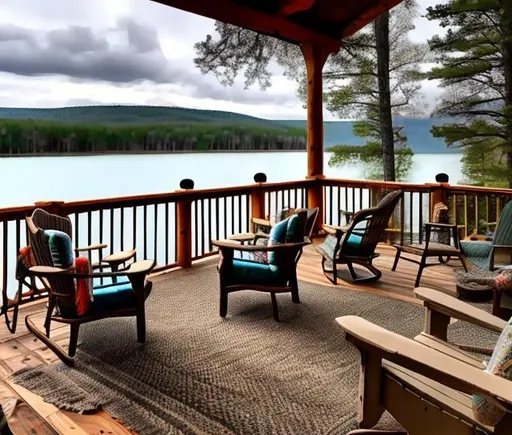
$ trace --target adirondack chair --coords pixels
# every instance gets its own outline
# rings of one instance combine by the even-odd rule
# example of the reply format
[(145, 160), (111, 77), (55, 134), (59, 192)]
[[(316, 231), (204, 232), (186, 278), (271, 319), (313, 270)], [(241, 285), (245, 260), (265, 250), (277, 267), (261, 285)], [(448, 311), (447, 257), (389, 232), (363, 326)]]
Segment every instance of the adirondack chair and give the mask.
[[(362, 361), (358, 420), (360, 428), (369, 429), (377, 423), (384, 410), (389, 411), (409, 435), (425, 435), (430, 434), (463, 435), (488, 434), (503, 435), (512, 433), (512, 382), (504, 378), (485, 372), (483, 362), (472, 354), (463, 351), (460, 347), (446, 341), (448, 324), (451, 318), (467, 321), (498, 333), (502, 332), (507, 323), (500, 319), (446, 294), (432, 289), (420, 288), (414, 290), (417, 297), (422, 300), (426, 308), (426, 330), (412, 340), (386, 330), (363, 319), (353, 316), (340, 317), (336, 320), (346, 333), (346, 338), (361, 351)], [(494, 426), (485, 425), (474, 416), (471, 401), (474, 393), (505, 409), (505, 416)], [(464, 346), (466, 350), (488, 353), (493, 351), (473, 346)], [(375, 432), (362, 430), (354, 433), (369, 434)]]
[[(480, 298), (487, 299), (493, 296), (493, 314), (507, 320), (512, 314), (512, 294), (506, 291), (495, 290), (494, 281), (502, 269), (512, 267), (512, 200), (505, 205), (505, 206), (497, 223), (495, 233), (492, 241), (479, 240), (475, 241), (468, 240), (460, 241), (461, 249), (472, 266), (471, 270), (457, 273), (457, 291), (462, 297), (474, 299)], [(502, 254), (498, 258), (502, 264), (497, 263), (497, 254)]]
[[(48, 296), (47, 288), (38, 284), (33, 276), (28, 276), (26, 264), (34, 261), (33, 254), (25, 248), (23, 250), (24, 254), (19, 256), (16, 267), (16, 278), (18, 282), (18, 287), (14, 297), (9, 297), (6, 285), (2, 290), (2, 307), (0, 312), (4, 314), (6, 326), (13, 335), (16, 331), (19, 309), (22, 305)], [(113, 271), (117, 271), (119, 267), (124, 266), (135, 257), (136, 249), (131, 249), (119, 252), (103, 257), (103, 250), (109, 247), (106, 244), (100, 243), (91, 245), (73, 248), (77, 256), (84, 252), (92, 263), (92, 253), (96, 252), (99, 259), (98, 263), (92, 264), (93, 269), (105, 269)], [(42, 209), (36, 209), (32, 214), (32, 220), (37, 227), (44, 229), (53, 229), (57, 225), (62, 225), (67, 234), (72, 238), (72, 226), (70, 221), (62, 221), (59, 217), (49, 213)], [(9, 318), (9, 312), (11, 312), (11, 318)], [(118, 279), (114, 276), (113, 280)], [(26, 254), (27, 258), (23, 258)]]
[[(323, 243), (316, 247), (322, 256), (322, 270), (329, 280), (336, 284), (338, 276), (337, 264), (347, 265), (353, 282), (366, 282), (378, 280), (382, 274), (371, 262), (380, 255), (374, 251), (376, 246), (382, 239), (393, 211), (403, 195), (401, 191), (397, 190), (389, 193), (375, 207), (359, 211), (353, 215), (349, 225), (343, 226), (323, 225), (324, 229), (328, 234)], [(362, 266), (371, 271), (373, 275), (369, 276), (358, 276), (353, 266), (355, 264)]]
[[(306, 233), (307, 212), (303, 211), (291, 216), (275, 225), (271, 231), (267, 245), (244, 245), (239, 242), (231, 240), (212, 240), (212, 244), (219, 248), (220, 304), (220, 316), (224, 318), (227, 314), (229, 293), (244, 290), (252, 290), (270, 293), (272, 302), (274, 320), (279, 321), (279, 315), (276, 294), (287, 292), (291, 293), (293, 303), (300, 303), (297, 276), (297, 263), (301, 256), (303, 247), (311, 242)], [(235, 257), (235, 252), (248, 253), (252, 254), (260, 252), (268, 254), (263, 260), (257, 261), (249, 259)]]
[[(476, 241), (464, 240), (460, 242), (461, 248), (465, 255), (467, 260), (477, 267), (486, 270), (496, 270), (496, 260), (495, 262), (496, 253), (503, 250), (507, 251), (510, 260), (512, 260), (512, 202), (510, 200), (503, 209), (495, 229), (493, 240), (489, 241), (480, 240)], [(509, 260), (508, 264), (512, 264)]]
[[(34, 219), (39, 217), (41, 211), (36, 210), (32, 216), (26, 219), (35, 265), (26, 265), (26, 272), (29, 277), (40, 279), (49, 295), (46, 316), (44, 324), (44, 332), (37, 327), (33, 319), (38, 313), (27, 316), (25, 322), (28, 329), (43, 342), (67, 365), (73, 365), (78, 339), (80, 325), (105, 318), (135, 316), (137, 320), (137, 342), (144, 343), (146, 334), (145, 315), (145, 300), (150, 294), (152, 285), (146, 278), (156, 264), (152, 259), (134, 262), (121, 269), (107, 272), (95, 272), (94, 270), (78, 271), (71, 242), (71, 222), (68, 218), (54, 215), (46, 216), (51, 223), (44, 228), (38, 226)], [(67, 352), (50, 338), (51, 321), (70, 325), (70, 335), (69, 348)], [(88, 300), (90, 295), (78, 292), (78, 284), (87, 285), (87, 280), (92, 281), (93, 301), (87, 302), (88, 309), (81, 314), (77, 304), (77, 300)], [(120, 259), (118, 255), (112, 269), (118, 269)]]

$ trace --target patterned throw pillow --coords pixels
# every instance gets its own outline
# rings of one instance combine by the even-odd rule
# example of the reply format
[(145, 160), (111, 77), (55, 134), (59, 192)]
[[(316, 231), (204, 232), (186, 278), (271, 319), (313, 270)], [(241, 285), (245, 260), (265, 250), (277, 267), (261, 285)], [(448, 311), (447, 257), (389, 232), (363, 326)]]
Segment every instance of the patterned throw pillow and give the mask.
[[(491, 374), (505, 378), (512, 381), (512, 317), (503, 330), (497, 343), (491, 358), (485, 370)], [(475, 394), (472, 401), (474, 415), (476, 420), (486, 425), (495, 426), (501, 419), (505, 415), (505, 411), (497, 406), (489, 402), (485, 399)]]
[(512, 289), (512, 270), (508, 269), (502, 271), (498, 274), (494, 280), (494, 285), (497, 290), (502, 291), (511, 291)]

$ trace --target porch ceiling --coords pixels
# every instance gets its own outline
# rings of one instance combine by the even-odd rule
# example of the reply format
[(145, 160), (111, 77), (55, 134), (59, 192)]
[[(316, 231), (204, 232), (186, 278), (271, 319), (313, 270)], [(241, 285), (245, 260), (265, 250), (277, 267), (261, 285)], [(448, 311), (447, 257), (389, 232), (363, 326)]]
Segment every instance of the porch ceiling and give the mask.
[(170, 6), (220, 21), (226, 22), (262, 33), (271, 35), (295, 44), (302, 44), (306, 43), (322, 45), (330, 52), (335, 52), (339, 50), (342, 39), (350, 36), (383, 13), (401, 2), (401, 0), (249, 0), (151, 0)]

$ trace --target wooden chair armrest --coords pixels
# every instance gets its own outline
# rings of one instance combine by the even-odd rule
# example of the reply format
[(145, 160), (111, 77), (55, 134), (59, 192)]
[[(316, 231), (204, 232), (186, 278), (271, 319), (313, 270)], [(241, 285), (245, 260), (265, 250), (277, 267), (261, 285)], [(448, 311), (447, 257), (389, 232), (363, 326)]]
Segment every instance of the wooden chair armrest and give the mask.
[(136, 249), (129, 249), (131, 250), (126, 250), (114, 253), (102, 259), (101, 260), (102, 263), (122, 263), (134, 257), (136, 253)]
[(323, 224), (322, 227), (327, 233), (335, 235), (344, 233), (348, 230), (349, 226), (339, 226), (327, 224)]
[(273, 244), (269, 246), (259, 245), (242, 245), (234, 241), (224, 240), (211, 240), (212, 245), (217, 247), (221, 249), (229, 249), (246, 252), (267, 252), (285, 250), (293, 248), (297, 248), (312, 243), (308, 237), (305, 237), (303, 242), (279, 244), (280, 243)]
[(341, 326), (346, 333), (346, 339), (357, 347), (373, 355), (392, 362), (456, 390), (470, 394), (477, 394), (487, 399), (497, 405), (508, 410), (512, 410), (512, 386), (511, 381), (489, 373), (415, 341), (389, 331), (359, 317), (353, 316), (344, 316), (336, 319), (337, 323)]
[(442, 292), (428, 288), (423, 288), (419, 287), (413, 290), (417, 298), (423, 301), (423, 305), (428, 309), (438, 313), (474, 324), (496, 332), (500, 334), (508, 322), (482, 310)]
[(271, 225), (270, 220), (266, 219), (253, 217), (252, 219), (252, 223), (262, 226), (271, 227)]
[(83, 273), (77, 273), (75, 268), (73, 267), (67, 269), (47, 266), (34, 266), (29, 269), (30, 273), (36, 276), (45, 277), (50, 277), (57, 274), (69, 276), (73, 278), (100, 278), (124, 276), (146, 274), (152, 270), (156, 264), (154, 260), (144, 260), (132, 263), (129, 267), (117, 272)]
[(75, 252), (79, 252), (97, 250), (106, 248), (109, 246), (106, 244), (95, 244), (93, 245), (86, 246), (82, 247), (79, 247), (75, 249)]
[(66, 268), (53, 267), (49, 266), (33, 266), (29, 268), (30, 272), (36, 275), (47, 276), (64, 273), (73, 273), (75, 270), (74, 266), (66, 269)]

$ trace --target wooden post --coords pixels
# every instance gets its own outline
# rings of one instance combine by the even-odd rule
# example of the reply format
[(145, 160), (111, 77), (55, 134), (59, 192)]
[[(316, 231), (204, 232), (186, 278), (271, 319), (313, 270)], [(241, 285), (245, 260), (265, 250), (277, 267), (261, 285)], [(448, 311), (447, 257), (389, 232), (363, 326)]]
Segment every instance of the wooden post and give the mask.
[[(251, 218), (260, 218), (266, 219), (265, 212), (265, 190), (261, 187), (263, 183), (258, 183), (258, 186), (251, 191), (250, 199), (251, 201)], [(256, 226), (251, 219), (251, 231), (256, 233)]]
[(66, 203), (63, 201), (52, 200), (54, 201), (39, 201), (34, 203), (36, 207), (40, 208), (48, 212), (49, 213), (60, 216), (64, 216), (68, 215), (64, 212), (63, 207), (63, 205)]
[[(307, 159), (308, 163), (307, 174), (307, 179), (320, 179), (324, 178), (323, 169), (324, 145), (323, 140), (323, 83), (322, 72), (329, 53), (324, 47), (318, 45), (304, 44), (301, 48), (306, 62), (308, 95), (307, 96)], [(324, 208), (323, 187), (320, 182), (308, 187), (308, 207), (318, 207), (319, 211), (316, 223), (315, 234), (320, 229), (324, 221)]]
[[(177, 209), (177, 220), (176, 224), (177, 234), (177, 264), (183, 268), (189, 268), (192, 264), (192, 200), (188, 197), (184, 197), (178, 201), (176, 205)], [(189, 187), (182, 190), (188, 191), (192, 190), (185, 181), (189, 182), (190, 180), (182, 180), (180, 187)], [(189, 184), (193, 187), (193, 182)]]

